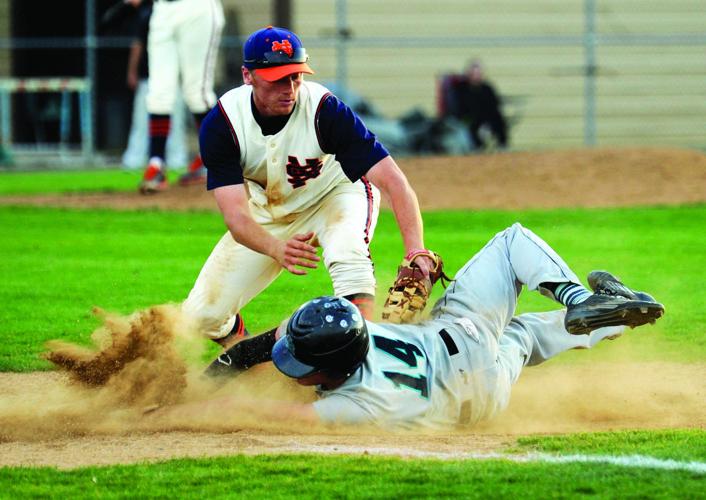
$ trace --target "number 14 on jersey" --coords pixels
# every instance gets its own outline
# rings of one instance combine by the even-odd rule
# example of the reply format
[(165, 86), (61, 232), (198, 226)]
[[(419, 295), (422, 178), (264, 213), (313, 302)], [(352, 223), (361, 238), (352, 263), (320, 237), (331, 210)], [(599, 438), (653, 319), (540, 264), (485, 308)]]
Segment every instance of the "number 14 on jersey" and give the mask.
[(391, 339), (376, 335), (372, 336), (374, 347), (383, 351), (397, 359), (406, 365), (408, 369), (418, 368), (418, 371), (425, 371), (416, 376), (395, 371), (383, 371), (383, 375), (394, 383), (397, 388), (403, 386), (419, 391), (421, 397), (428, 398), (428, 381), (425, 374), (426, 370), (426, 359), (424, 354), (420, 348), (416, 345), (399, 340)]

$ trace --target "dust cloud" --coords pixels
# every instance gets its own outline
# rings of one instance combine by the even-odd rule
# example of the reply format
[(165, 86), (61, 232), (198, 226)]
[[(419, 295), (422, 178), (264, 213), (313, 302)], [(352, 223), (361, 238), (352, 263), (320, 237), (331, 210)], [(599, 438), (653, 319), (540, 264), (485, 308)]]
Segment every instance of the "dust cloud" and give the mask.
[(183, 418), (173, 412), (166, 418), (145, 418), (153, 411), (177, 404), (186, 405), (226, 395), (249, 400), (258, 397), (307, 400), (312, 398), (312, 392), (295, 386), (264, 366), (227, 383), (202, 376), (204, 367), (200, 360), (206, 341), (197, 336), (181, 315), (178, 307), (164, 304), (124, 317), (97, 312), (103, 319), (104, 325), (92, 334), (93, 348), (60, 341), (49, 341), (44, 357), (53, 363), (63, 372), (63, 376), (45, 376), (43, 381), (26, 387), (0, 387), (0, 441), (28, 441), (95, 434), (122, 434), (137, 430), (163, 431), (176, 429), (197, 431), (224, 432), (238, 430), (248, 425), (264, 426), (246, 414), (234, 414), (230, 404), (228, 415), (218, 411), (184, 413)]
[[(194, 450), (198, 450), (204, 433), (251, 435), (319, 435), (328, 442), (361, 444), (379, 442), (382, 436), (348, 429), (312, 428), (292, 428), (289, 422), (259, 420), (248, 408), (274, 400), (313, 401), (314, 392), (279, 375), (270, 364), (261, 365), (226, 383), (203, 377), (205, 340), (196, 335), (174, 305), (156, 306), (126, 317), (101, 313), (105, 324), (92, 335), (93, 347), (84, 347), (57, 341), (49, 342), (46, 355), (61, 371), (29, 374), (0, 374), (0, 442), (36, 442), (64, 439), (174, 432), (194, 433)], [(508, 436), (537, 433), (557, 433), (625, 429), (678, 428), (706, 428), (706, 365), (700, 362), (646, 361), (629, 348), (620, 347), (621, 338), (599, 347), (611, 355), (603, 356), (593, 350), (577, 353), (565, 363), (560, 358), (538, 367), (527, 368), (514, 388), (509, 408), (493, 421), (449, 433), (415, 437), (417, 446), (435, 447), (451, 434), (461, 437), (466, 448), (475, 435), (481, 443), (484, 436)], [(167, 411), (177, 403), (182, 411)], [(392, 437), (390, 445), (401, 442)]]
[(476, 430), (482, 432), (518, 434), (584, 432), (631, 429), (682, 428), (706, 428), (706, 364), (640, 361), (626, 359), (608, 362), (604, 361), (574, 365), (537, 366), (526, 370), (514, 388), (508, 409), (495, 420), (481, 424)]

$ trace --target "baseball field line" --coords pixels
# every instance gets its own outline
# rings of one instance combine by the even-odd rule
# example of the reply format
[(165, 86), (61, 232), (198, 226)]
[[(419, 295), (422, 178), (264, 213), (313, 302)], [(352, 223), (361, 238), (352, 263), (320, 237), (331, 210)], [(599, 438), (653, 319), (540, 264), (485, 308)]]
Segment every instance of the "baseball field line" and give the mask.
[(688, 471), (699, 474), (706, 474), (706, 462), (692, 461), (687, 462), (670, 459), (662, 459), (644, 455), (626, 455), (622, 456), (608, 455), (590, 455), (580, 454), (558, 455), (543, 453), (511, 454), (498, 453), (494, 452), (484, 453), (471, 452), (467, 453), (459, 452), (438, 452), (419, 450), (406, 450), (401, 454), (399, 449), (383, 447), (332, 446), (313, 446), (306, 451), (325, 454), (362, 454), (380, 456), (402, 456), (406, 458), (429, 458), (445, 460), (456, 460), (460, 459), (477, 460), (505, 460), (520, 463), (542, 462), (547, 463), (599, 463), (634, 468)]

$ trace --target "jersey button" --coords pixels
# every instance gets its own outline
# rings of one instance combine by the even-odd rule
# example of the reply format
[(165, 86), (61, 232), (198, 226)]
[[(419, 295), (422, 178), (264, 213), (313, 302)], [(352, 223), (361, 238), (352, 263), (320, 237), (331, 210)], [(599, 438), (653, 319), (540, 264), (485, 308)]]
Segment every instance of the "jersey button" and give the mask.
[(270, 142), (270, 147), (273, 148), (277, 147), (276, 146), (276, 145), (273, 141), (271, 144)]

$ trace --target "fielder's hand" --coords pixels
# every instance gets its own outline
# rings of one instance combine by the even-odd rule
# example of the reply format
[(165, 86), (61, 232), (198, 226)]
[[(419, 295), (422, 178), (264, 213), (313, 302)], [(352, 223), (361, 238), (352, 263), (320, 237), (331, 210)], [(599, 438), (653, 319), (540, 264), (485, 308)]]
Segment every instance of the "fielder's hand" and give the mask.
[(440, 279), (443, 284), (451, 279), (443, 272), (443, 261), (439, 255), (429, 250), (418, 250), (412, 252), (405, 257), (398, 269), (398, 274), (394, 284), (389, 290), (382, 314), (382, 319), (392, 323), (411, 323), (417, 321), (425, 307), (433, 286)]
[(300, 267), (315, 269), (320, 258), (316, 253), (316, 247), (310, 244), (315, 238), (314, 232), (309, 232), (304, 234), (297, 234), (288, 240), (282, 241), (276, 250), (274, 257), (277, 262), (291, 273), (297, 275), (304, 275), (308, 273)]
[(435, 253), (429, 251), (429, 253), (422, 253), (418, 254), (413, 263), (418, 268), (422, 275), (424, 279), (429, 279), (431, 272), (437, 268), (437, 260), (431, 255), (437, 256), (440, 262), (441, 258)]

